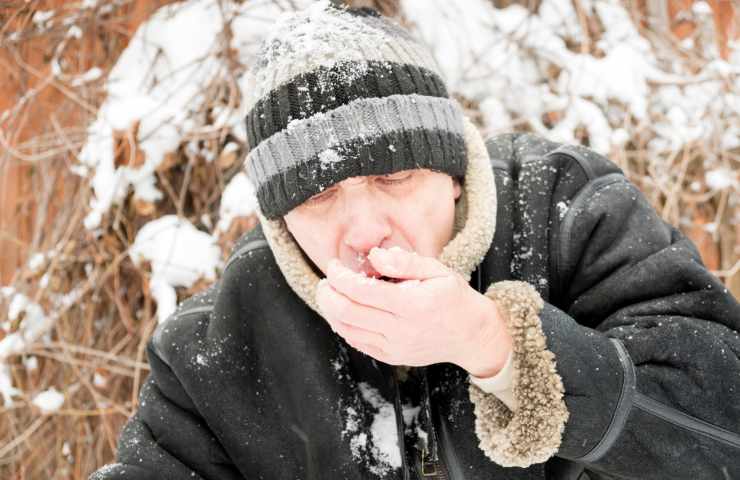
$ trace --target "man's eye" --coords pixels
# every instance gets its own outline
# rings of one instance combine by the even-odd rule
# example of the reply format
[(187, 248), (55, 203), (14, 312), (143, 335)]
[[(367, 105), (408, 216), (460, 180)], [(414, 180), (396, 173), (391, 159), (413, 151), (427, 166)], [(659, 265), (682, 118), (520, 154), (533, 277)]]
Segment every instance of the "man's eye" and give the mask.
[(404, 182), (410, 179), (413, 175), (413, 171), (408, 170), (406, 171), (402, 171), (380, 176), (379, 179), (382, 182), (388, 184), (396, 184)]

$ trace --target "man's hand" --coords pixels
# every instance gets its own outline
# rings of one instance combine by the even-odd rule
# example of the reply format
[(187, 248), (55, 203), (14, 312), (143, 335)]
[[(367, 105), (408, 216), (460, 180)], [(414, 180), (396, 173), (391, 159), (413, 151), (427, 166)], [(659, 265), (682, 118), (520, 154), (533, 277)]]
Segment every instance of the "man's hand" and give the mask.
[(352, 346), (376, 359), (392, 365), (422, 366), (443, 362), (455, 363), (477, 377), (492, 377), (502, 368), (512, 348), (512, 341), (495, 303), (469, 286), (461, 276), (433, 258), (425, 257), (396, 248), (390, 249), (373, 248), (367, 256), (375, 270), (383, 276), (404, 280), (398, 283), (385, 281), (354, 272), (335, 260), (330, 261), (327, 270), (327, 278), (320, 282), (317, 292), (317, 303), (333, 330)]

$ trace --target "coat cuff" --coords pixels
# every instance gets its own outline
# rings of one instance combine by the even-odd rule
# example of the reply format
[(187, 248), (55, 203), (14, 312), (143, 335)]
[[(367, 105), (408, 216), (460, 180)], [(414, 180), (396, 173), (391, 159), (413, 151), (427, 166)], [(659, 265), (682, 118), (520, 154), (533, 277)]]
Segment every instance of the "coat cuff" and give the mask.
[(475, 427), (480, 447), (489, 459), (504, 467), (526, 467), (532, 464), (546, 461), (558, 451), (569, 415), (564, 399), (563, 381), (556, 370), (554, 354), (548, 350), (539, 315), (544, 303), (535, 289), (527, 283), (518, 281), (501, 281), (491, 285), (485, 295), (494, 300), (504, 316), (513, 340), (513, 373), (512, 386), (517, 408), (514, 413), (494, 395), (486, 393), (474, 384), (469, 384), (469, 395), (475, 409)]

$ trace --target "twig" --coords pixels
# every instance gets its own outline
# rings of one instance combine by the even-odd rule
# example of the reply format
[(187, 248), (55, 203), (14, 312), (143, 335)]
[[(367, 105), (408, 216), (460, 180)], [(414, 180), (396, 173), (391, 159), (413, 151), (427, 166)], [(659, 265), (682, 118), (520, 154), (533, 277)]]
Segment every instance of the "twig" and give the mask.
[(36, 419), (23, 433), (12, 440), (6, 445), (0, 449), (0, 462), (2, 462), (2, 458), (18, 446), (24, 442), (43, 424), (47, 417), (43, 416)]
[(578, 17), (578, 21), (581, 27), (584, 36), (584, 40), (580, 46), (580, 54), (586, 54), (591, 52), (591, 37), (588, 23), (587, 16), (582, 5), (581, 4), (580, 0), (572, 0), (573, 5)]
[(740, 270), (740, 259), (730, 268), (725, 270), (711, 271), (715, 276), (727, 278), (731, 278), (737, 274)]

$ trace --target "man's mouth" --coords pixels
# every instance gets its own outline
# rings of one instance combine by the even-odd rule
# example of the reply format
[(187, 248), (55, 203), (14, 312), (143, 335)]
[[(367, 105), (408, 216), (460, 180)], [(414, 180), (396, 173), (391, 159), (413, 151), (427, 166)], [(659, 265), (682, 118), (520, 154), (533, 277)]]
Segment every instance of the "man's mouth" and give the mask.
[(401, 279), (388, 277), (386, 276), (380, 276), (379, 279), (380, 280), (386, 281), (392, 283), (398, 283), (402, 281)]

